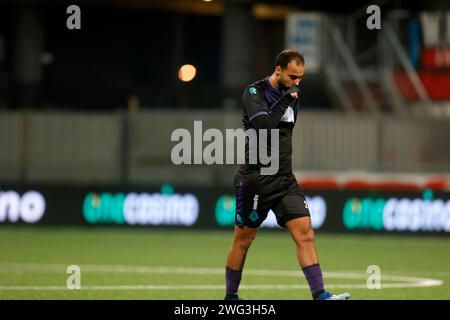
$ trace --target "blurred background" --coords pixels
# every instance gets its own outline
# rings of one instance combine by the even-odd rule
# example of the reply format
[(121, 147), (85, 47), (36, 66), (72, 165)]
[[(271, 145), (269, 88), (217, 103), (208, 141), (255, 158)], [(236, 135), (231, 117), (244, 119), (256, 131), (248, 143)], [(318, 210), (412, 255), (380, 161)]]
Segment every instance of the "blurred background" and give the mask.
[[(80, 1), (0, 0), (0, 299), (222, 299), (224, 290), (224, 263), (232, 238), (236, 204), (233, 181), (236, 164), (173, 164), (170, 154), (177, 143), (170, 138), (175, 129), (185, 128), (203, 150), (210, 142), (201, 142), (204, 131), (214, 127), (225, 136), (227, 129), (242, 128), (242, 92), (246, 86), (273, 73), (275, 56), (285, 48), (301, 50), (306, 58), (306, 73), (301, 85), (300, 110), (293, 136), (293, 170), (306, 195), (328, 289), (349, 291), (354, 299), (450, 299), (450, 0), (311, 1), (307, 0), (84, 0)], [(240, 291), (245, 299), (311, 299), (307, 283), (301, 274), (295, 256), (295, 246), (288, 235), (280, 231), (273, 214), (269, 214), (249, 254)], [(366, 283), (368, 266), (375, 266), (382, 272), (383, 290), (369, 290)], [(81, 290), (69, 290), (71, 268), (74, 264), (81, 271)], [(202, 132), (194, 133), (194, 121), (202, 121)], [(224, 145), (223, 154), (229, 154), (235, 147)], [(370, 4), (380, 7), (379, 20)], [(191, 149), (191, 160), (202, 158)]]
[[(71, 225), (110, 224), (195, 226), (209, 228), (232, 226), (235, 202), (232, 196), (235, 165), (174, 165), (171, 160), (171, 132), (180, 127), (193, 132), (194, 120), (203, 120), (203, 130), (210, 128), (226, 129), (241, 128), (241, 95), (245, 86), (273, 73), (275, 56), (286, 47), (305, 52), (306, 75), (302, 83), (301, 110), (294, 134), (294, 170), (300, 184), (309, 196), (317, 230), (349, 231), (449, 233), (450, 224), (450, 2), (443, 0), (339, 1), (335, 2), (290, 0), (271, 1), (231, 0), (136, 0), (126, 1), (86, 0), (77, 2), (28, 0), (0, 0), (0, 224), (64, 224)], [(367, 7), (374, 3), (381, 9), (381, 29), (369, 29)], [(74, 13), (67, 8), (74, 4), (79, 8), (80, 28), (69, 29)]]

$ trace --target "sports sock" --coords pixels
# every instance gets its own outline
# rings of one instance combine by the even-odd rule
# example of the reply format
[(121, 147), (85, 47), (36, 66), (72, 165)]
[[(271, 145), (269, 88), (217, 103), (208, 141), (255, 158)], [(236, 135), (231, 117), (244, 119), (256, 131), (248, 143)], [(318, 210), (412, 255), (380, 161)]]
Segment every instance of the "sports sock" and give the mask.
[(314, 264), (307, 267), (303, 268), (303, 272), (307, 280), (313, 296), (313, 299), (317, 299), (318, 296), (324, 292), (325, 292), (324, 288), (322, 272), (319, 264)]
[(241, 280), (242, 272), (242, 270), (239, 271), (231, 269), (227, 267), (226, 268), (226, 294), (229, 295), (236, 295), (238, 290), (239, 285)]

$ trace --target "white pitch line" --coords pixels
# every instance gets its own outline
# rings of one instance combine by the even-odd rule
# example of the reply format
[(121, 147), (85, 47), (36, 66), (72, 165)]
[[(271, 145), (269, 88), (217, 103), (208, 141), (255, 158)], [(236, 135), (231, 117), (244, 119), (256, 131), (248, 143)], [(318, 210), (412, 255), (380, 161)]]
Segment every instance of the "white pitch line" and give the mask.
[[(81, 286), (80, 290), (85, 291), (93, 290), (94, 291), (100, 291), (140, 290), (156, 291), (159, 290), (224, 290), (226, 286), (220, 285), (103, 285), (91, 285), (87, 286)], [(0, 286), (0, 290), (17, 291), (62, 291), (75, 292), (79, 290), (70, 290), (63, 286)], [(241, 285), (240, 290), (284, 290), (309, 289), (309, 285), (274, 285), (269, 284), (265, 285)], [(365, 284), (348, 285), (340, 284), (329, 284), (326, 288), (333, 289), (368, 289)], [(419, 285), (414, 283), (404, 284), (396, 283), (381, 285), (381, 289), (390, 288), (397, 288), (416, 287), (431, 286), (428, 284)]]
[[(225, 273), (222, 268), (194, 268), (172, 267), (156, 266), (158, 267), (115, 265), (80, 265), (82, 272), (106, 272), (165, 274), (217, 275)], [(81, 290), (224, 290), (224, 285), (91, 285), (89, 286), (82, 286)], [(424, 287), (439, 286), (443, 284), (443, 280), (382, 274), (380, 279), (391, 281), (399, 281), (402, 283), (382, 283), (380, 288), (401, 288)], [(0, 265), (0, 272), (6, 272), (15, 273), (28, 272), (32, 273), (39, 272), (51, 273), (58, 272), (65, 272), (68, 265), (62, 264), (43, 264), (5, 263)], [(246, 269), (244, 274), (252, 276), (264, 276), (297, 277), (301, 275), (301, 271), (277, 270)], [(308, 289), (307, 285), (298, 284), (288, 285), (276, 285), (269, 284), (265, 285), (241, 285), (241, 289), (263, 290), (266, 289)], [(324, 278), (353, 279), (367, 279), (367, 274), (352, 272), (324, 272)], [(0, 286), (0, 290), (68, 290), (65, 286)], [(367, 284), (330, 284), (326, 287), (332, 289), (344, 288), (367, 289)]]

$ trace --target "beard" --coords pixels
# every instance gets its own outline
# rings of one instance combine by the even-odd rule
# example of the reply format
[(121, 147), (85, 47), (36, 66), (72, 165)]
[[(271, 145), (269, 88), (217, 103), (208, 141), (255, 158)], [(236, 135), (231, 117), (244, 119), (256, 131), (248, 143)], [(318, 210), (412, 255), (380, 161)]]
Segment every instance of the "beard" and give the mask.
[(281, 91), (283, 91), (289, 89), (285, 84), (284, 81), (282, 81), (281, 77), (278, 81), (278, 85)]

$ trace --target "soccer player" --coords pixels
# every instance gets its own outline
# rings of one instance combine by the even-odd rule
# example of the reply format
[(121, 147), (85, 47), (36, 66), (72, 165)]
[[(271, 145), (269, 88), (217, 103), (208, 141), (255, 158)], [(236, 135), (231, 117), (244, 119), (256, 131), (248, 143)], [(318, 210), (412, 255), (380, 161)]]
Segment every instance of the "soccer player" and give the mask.
[(322, 274), (314, 241), (314, 234), (311, 224), (309, 209), (304, 195), (300, 189), (296, 179), (292, 172), (292, 133), (296, 120), (299, 107), (298, 99), (299, 91), (299, 85), (304, 75), (305, 69), (305, 61), (302, 53), (292, 50), (284, 50), (276, 58), (274, 72), (269, 76), (248, 86), (243, 93), (243, 123), (245, 130), (253, 128), (258, 134), (260, 129), (279, 129), (279, 155), (279, 169), (275, 175), (262, 175), (260, 169), (265, 166), (258, 160), (255, 165), (249, 163), (249, 142), (246, 138), (246, 159), (245, 164), (239, 165), (234, 180), (236, 200), (236, 209), (234, 237), (226, 262), (226, 300), (239, 300), (238, 290), (247, 253), (260, 225), (265, 219), (270, 209), (275, 213), (278, 224), (287, 230), (296, 244), (298, 261), (308, 282), (314, 300), (348, 300), (350, 296), (347, 292), (336, 296), (324, 290)]

